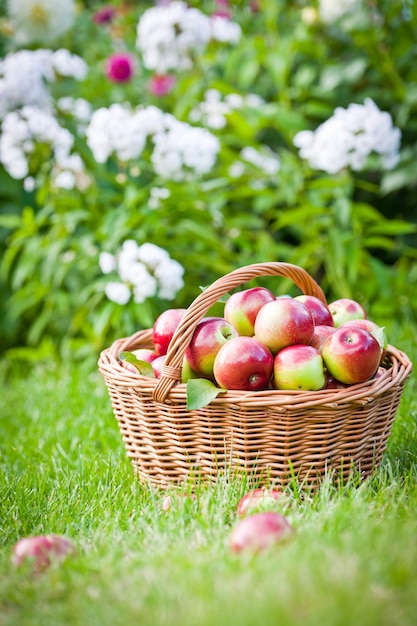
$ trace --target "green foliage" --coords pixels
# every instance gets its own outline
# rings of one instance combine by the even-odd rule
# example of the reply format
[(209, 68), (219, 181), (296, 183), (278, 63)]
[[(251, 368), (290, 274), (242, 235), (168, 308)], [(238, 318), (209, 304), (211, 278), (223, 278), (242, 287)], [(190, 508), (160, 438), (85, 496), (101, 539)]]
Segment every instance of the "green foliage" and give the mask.
[[(355, 297), (380, 322), (394, 316), (406, 321), (416, 317), (417, 304), (413, 294), (416, 283), (416, 179), (417, 134), (416, 47), (417, 24), (415, 3), (381, 1), (364, 4), (363, 10), (332, 24), (321, 23), (316, 10), (302, 2), (265, 0), (254, 13), (246, 2), (233, 2), (232, 19), (241, 25), (243, 35), (238, 44), (212, 42), (187, 71), (177, 72), (174, 90), (160, 98), (149, 94), (148, 83), (152, 76), (135, 47), (137, 22), (150, 3), (116, 4), (121, 9), (111, 26), (99, 26), (90, 19), (97, 5), (80, 6), (75, 26), (60, 43), (85, 60), (90, 70), (86, 81), (60, 80), (50, 87), (55, 102), (63, 95), (85, 98), (95, 110), (116, 103), (157, 107), (185, 122), (209, 89), (216, 89), (223, 99), (231, 94), (263, 98), (257, 104), (234, 109), (227, 114), (225, 127), (209, 130), (220, 139), (221, 150), (214, 167), (207, 175), (176, 182), (155, 174), (147, 148), (136, 162), (125, 163), (111, 157), (104, 165), (97, 163), (71, 115), (58, 113), (59, 122), (74, 133), (77, 151), (82, 156), (90, 184), (69, 190), (54, 187), (43, 152), (36, 191), (25, 193), (21, 185), (0, 168), (0, 346), (12, 356), (26, 358), (58, 350), (62, 355), (76, 354), (81, 358), (93, 354), (116, 338), (150, 326), (158, 314), (169, 306), (188, 306), (203, 286), (237, 267), (254, 262), (277, 260), (300, 264), (323, 286), (329, 300), (341, 296)], [(400, 163), (393, 170), (381, 171), (372, 160), (362, 172), (346, 169), (331, 175), (311, 168), (298, 154), (292, 140), (298, 131), (316, 128), (331, 116), (335, 108), (363, 102), (368, 97), (390, 115), (402, 134)], [(152, 298), (140, 304), (119, 305), (108, 300), (103, 289), (108, 280), (99, 270), (98, 259), (103, 250), (115, 254), (126, 239), (158, 244), (185, 268), (185, 285), (172, 302)], [(131, 82), (114, 84), (104, 77), (105, 60), (120, 44), (135, 57), (135, 74)], [(280, 157), (280, 169), (276, 172), (243, 160), (241, 154), (246, 147)], [(190, 3), (208, 14), (216, 7), (214, 2)], [(154, 203), (153, 190), (164, 188), (167, 196)], [(278, 281), (272, 285), (277, 294), (291, 287)], [(194, 124), (204, 126), (204, 118)]]

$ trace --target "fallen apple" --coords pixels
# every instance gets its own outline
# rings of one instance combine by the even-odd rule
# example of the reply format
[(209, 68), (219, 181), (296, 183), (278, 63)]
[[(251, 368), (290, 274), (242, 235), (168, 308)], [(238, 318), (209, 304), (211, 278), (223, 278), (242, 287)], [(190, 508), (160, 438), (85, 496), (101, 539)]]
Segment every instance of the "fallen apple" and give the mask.
[(266, 550), (290, 538), (294, 533), (294, 529), (284, 516), (276, 512), (269, 511), (256, 513), (240, 519), (233, 529), (230, 536), (230, 547), (233, 552), (238, 553), (246, 551), (253, 553), (258, 553)]
[(59, 563), (69, 556), (75, 555), (76, 551), (75, 547), (71, 541), (65, 537), (60, 535), (50, 534), (46, 535), (31, 536), (21, 539), (13, 546), (11, 559), (14, 566), (19, 566), (25, 563), (29, 563), (35, 571), (40, 571), (45, 569), (54, 563)]
[(243, 390), (261, 390), (267, 388), (271, 377), (273, 366), (273, 357), (269, 349), (254, 337), (239, 336), (231, 339), (222, 345), (215, 358), (213, 368), (214, 378), (218, 385), (224, 389)]
[(155, 352), (159, 355), (163, 355), (167, 353), (168, 347), (174, 333), (182, 319), (187, 309), (179, 308), (173, 308), (166, 310), (158, 316), (154, 323), (152, 333), (152, 338)]
[(246, 493), (240, 500), (237, 507), (237, 514), (242, 517), (256, 510), (263, 509), (276, 505), (276, 503), (283, 495), (282, 491), (276, 489), (258, 488)]
[(242, 291), (233, 293), (226, 301), (224, 309), (224, 318), (231, 323), (241, 336), (253, 336), (254, 332), (254, 325), (256, 317), (261, 307), (268, 302), (275, 301), (275, 296), (271, 291), (262, 287), (253, 287), (255, 288), (246, 289)]
[(294, 299), (300, 301), (308, 308), (312, 315), (314, 320), (315, 326), (321, 325), (325, 325), (333, 327), (334, 323), (333, 317), (327, 305), (317, 297), (310, 295), (303, 294), (295, 297)]
[(338, 327), (343, 323), (349, 320), (360, 319), (366, 319), (367, 317), (366, 311), (362, 305), (356, 301), (348, 298), (340, 298), (327, 305), (333, 317), (334, 326)]
[(291, 345), (279, 351), (274, 360), (273, 373), (274, 384), (277, 389), (286, 390), (305, 390), (316, 391), (324, 388), (326, 381), (323, 359), (320, 353), (313, 347), (309, 345)]
[(372, 334), (366, 330), (355, 327), (345, 327), (341, 326), (327, 339), (322, 351), (323, 359), (329, 374), (341, 382), (349, 385), (364, 382), (368, 380), (374, 376), (378, 368), (380, 361), (381, 350), (378, 342)]
[(259, 311), (255, 321), (255, 337), (269, 348), (274, 355), (284, 348), (291, 345), (298, 344), (309, 344), (312, 338), (314, 331), (314, 323), (313, 316), (305, 305), (294, 298), (282, 298), (266, 304)]
[(219, 350), (225, 343), (238, 336), (236, 329), (226, 320), (220, 317), (208, 317), (200, 321), (197, 326), (185, 351), (185, 357), (191, 369), (199, 375), (209, 379), (214, 380), (214, 375), (213, 370), (215, 358)]

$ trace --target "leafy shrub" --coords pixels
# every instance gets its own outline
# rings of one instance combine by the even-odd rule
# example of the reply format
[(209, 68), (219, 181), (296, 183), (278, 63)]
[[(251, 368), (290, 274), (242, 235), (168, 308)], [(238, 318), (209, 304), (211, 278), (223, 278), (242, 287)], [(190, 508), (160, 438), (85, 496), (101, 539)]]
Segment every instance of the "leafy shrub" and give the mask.
[[(416, 6), (406, 1), (355, 2), (343, 13), (343, 4), (293, 2), (269, 0), (260, 3), (195, 2), (192, 20), (181, 2), (157, 7), (150, 3), (114, 4), (101, 19), (97, 6), (84, 5), (71, 27), (45, 51), (38, 42), (20, 48), (12, 24), (3, 29), (4, 53), (0, 68), (0, 88), (9, 98), (1, 112), (0, 157), (1, 345), (11, 355), (37, 355), (56, 349), (83, 357), (94, 354), (113, 339), (150, 326), (157, 315), (167, 306), (187, 306), (201, 288), (232, 269), (253, 262), (276, 260), (300, 264), (321, 283), (329, 299), (348, 295), (360, 300), (379, 321), (395, 315), (403, 320), (417, 313), (411, 287), (416, 281), (416, 201), (417, 109), (415, 56)], [(126, 240), (140, 245), (153, 243), (185, 270), (169, 300), (154, 292), (142, 301), (132, 295), (123, 305), (107, 298), (106, 284), (124, 280), (101, 272), (102, 254), (118, 255)], [(162, 55), (143, 23), (162, 23), (148, 11), (179, 11), (190, 28), (187, 49), (179, 45), (180, 26), (175, 27), (172, 44)], [(37, 89), (17, 91), (6, 80), (6, 65), (13, 59), (26, 81), (36, 79), (35, 52), (51, 70), (38, 75)], [(291, 285), (277, 281), (274, 285), (279, 292), (291, 291)], [(7, 129), (20, 123), (22, 137)], [(126, 278), (124, 295), (133, 285)], [(115, 59), (125, 65), (116, 72)]]

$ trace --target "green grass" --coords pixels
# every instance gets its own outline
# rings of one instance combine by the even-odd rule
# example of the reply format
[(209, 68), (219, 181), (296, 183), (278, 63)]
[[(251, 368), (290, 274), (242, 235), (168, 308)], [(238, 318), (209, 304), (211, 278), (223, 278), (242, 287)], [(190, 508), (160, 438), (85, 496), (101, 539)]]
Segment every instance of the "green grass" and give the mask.
[[(383, 463), (373, 477), (359, 487), (336, 488), (326, 482), (316, 494), (298, 494), (289, 488), (285, 513), (297, 532), (291, 541), (256, 557), (232, 555), (227, 542), (236, 517), (236, 505), (248, 486), (240, 479), (221, 480), (214, 486), (198, 486), (196, 501), (188, 498), (165, 514), (161, 509), (165, 493), (139, 484), (134, 478), (119, 433), (104, 383), (97, 371), (72, 366), (56, 369), (46, 362), (4, 380), (0, 403), (0, 626), (134, 626), (163, 626), (342, 625), (409, 626), (417, 624), (417, 404), (414, 374), (407, 383)], [(13, 569), (10, 564), (11, 546), (22, 536), (53, 532), (68, 535), (77, 546), (77, 556), (37, 577), (26, 569)], [(390, 328), (390, 340), (416, 361), (417, 353), (413, 339), (417, 329)]]

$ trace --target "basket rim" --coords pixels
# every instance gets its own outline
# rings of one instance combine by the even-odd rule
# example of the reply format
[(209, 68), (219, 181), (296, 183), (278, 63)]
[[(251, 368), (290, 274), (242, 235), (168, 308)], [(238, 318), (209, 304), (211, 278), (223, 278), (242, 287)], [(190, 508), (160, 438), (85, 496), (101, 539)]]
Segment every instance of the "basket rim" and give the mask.
[[(217, 397), (209, 404), (242, 404), (248, 407), (264, 406), (271, 403), (277, 408), (287, 409), (306, 408), (321, 405), (328, 407), (354, 403), (360, 405), (365, 405), (397, 387), (402, 386), (411, 373), (413, 366), (406, 353), (389, 344), (387, 348), (386, 360), (391, 362), (391, 366), (379, 378), (348, 386), (341, 389), (324, 389), (316, 391), (308, 391), (300, 390), (288, 391), (273, 389), (254, 391), (228, 390)], [(122, 351), (126, 350), (130, 351), (152, 342), (152, 328), (139, 331), (128, 337), (124, 337), (114, 341), (112, 345), (101, 352), (98, 361), (98, 369), (108, 382), (120, 387), (134, 389), (138, 394), (145, 393), (153, 395), (160, 379), (144, 376), (137, 372), (131, 372), (122, 366), (118, 359), (118, 354)], [(161, 404), (186, 403), (187, 398), (186, 393), (187, 385), (177, 379), (164, 400), (152, 400)]]

